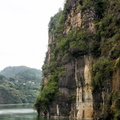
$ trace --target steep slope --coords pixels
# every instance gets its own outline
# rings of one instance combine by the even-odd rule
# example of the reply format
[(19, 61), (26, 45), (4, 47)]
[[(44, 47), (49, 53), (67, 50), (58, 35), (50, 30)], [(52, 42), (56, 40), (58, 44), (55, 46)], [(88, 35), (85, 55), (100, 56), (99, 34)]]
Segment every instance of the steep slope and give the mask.
[(35, 104), (35, 106), (39, 114), (43, 114), (48, 115), (55, 116), (74, 117), (80, 119), (95, 119), (108, 120), (119, 119), (120, 115), (120, 96), (119, 92), (120, 80), (120, 33), (120, 1), (118, 0), (81, 0), (67, 0), (64, 7), (64, 11), (59, 11), (55, 16), (51, 18), (49, 25), (49, 33), (48, 50), (43, 68), (43, 86), (40, 94)]
[[(15, 90), (15, 87), (14, 83), (9, 81), (5, 76), (1, 75), (0, 76), (0, 104), (5, 104), (18, 103), (22, 103), (22, 101), (20, 93), (16, 88)], [(13, 85), (14, 87), (12, 87)]]
[(41, 71), (36, 69), (31, 68), (23, 66), (18, 66), (16, 67), (8, 67), (1, 71), (0, 80), (0, 104), (5, 104), (22, 103), (32, 103), (34, 102), (36, 98), (39, 93), (39, 91), (41, 80)]

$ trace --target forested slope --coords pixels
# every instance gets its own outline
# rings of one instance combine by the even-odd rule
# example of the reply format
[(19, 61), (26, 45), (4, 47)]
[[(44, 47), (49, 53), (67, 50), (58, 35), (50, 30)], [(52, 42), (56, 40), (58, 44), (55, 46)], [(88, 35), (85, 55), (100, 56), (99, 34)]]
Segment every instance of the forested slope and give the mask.
[(23, 66), (18, 66), (16, 67), (8, 67), (1, 71), (0, 74), (0, 104), (6, 104), (23, 103), (34, 103), (36, 98), (39, 93), (41, 80), (41, 71), (36, 69), (31, 68)]

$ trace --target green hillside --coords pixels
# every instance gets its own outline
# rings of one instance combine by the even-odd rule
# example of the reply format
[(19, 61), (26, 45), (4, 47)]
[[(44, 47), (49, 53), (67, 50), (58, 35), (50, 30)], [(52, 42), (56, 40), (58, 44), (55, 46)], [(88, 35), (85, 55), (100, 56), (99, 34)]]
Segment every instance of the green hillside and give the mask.
[(8, 67), (1, 71), (0, 74), (0, 104), (5, 104), (22, 103), (32, 103), (34, 102), (36, 97), (39, 93), (40, 84), (41, 80), (41, 71), (36, 69), (31, 68), (23, 66), (19, 66), (17, 67)]

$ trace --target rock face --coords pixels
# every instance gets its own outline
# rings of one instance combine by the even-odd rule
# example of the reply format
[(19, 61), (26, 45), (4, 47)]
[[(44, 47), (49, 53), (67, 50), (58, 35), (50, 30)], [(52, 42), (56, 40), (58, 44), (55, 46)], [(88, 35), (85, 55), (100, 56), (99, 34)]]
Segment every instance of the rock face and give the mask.
[[(120, 54), (120, 37), (118, 33), (120, 24), (119, 9), (120, 2), (117, 0), (113, 1), (109, 0), (107, 4), (105, 0), (84, 0), (67, 0), (63, 11), (59, 11), (55, 16), (51, 18), (49, 25), (49, 41), (48, 50), (43, 68), (43, 88), (39, 97), (36, 103), (37, 110), (40, 114), (44, 113), (44, 115), (69, 117), (81, 119), (92, 119), (99, 120), (97, 119), (106, 120), (119, 119), (120, 109), (115, 106), (120, 105), (119, 93), (120, 89)], [(48, 93), (47, 89), (54, 83), (57, 83), (57, 88), (53, 87)], [(47, 96), (48, 100), (45, 96)]]
[[(77, 85), (76, 92), (76, 108), (78, 112), (77, 113), (77, 118), (92, 118), (93, 116), (93, 104), (92, 89), (90, 86), (92, 73), (92, 66), (93, 60), (92, 56), (88, 55), (90, 56), (84, 56), (83, 58), (76, 60), (75, 71), (75, 75), (77, 76), (75, 76)], [(83, 62), (84, 60), (84, 64)]]

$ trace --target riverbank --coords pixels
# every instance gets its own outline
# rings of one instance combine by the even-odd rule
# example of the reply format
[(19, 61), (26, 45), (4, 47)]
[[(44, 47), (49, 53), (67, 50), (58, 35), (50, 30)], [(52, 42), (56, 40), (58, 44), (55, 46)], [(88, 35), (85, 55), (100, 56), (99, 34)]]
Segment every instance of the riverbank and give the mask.
[(33, 105), (33, 103), (21, 103), (19, 104), (0, 104), (0, 106), (12, 106), (25, 105)]

